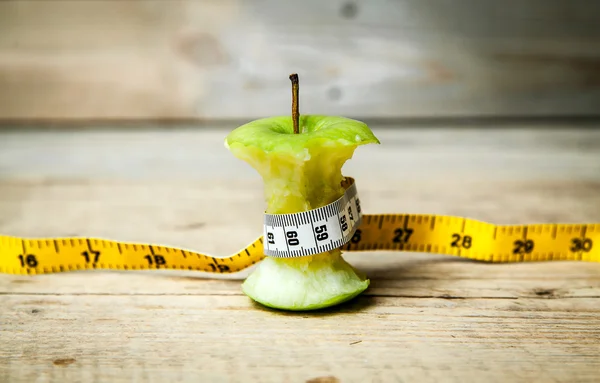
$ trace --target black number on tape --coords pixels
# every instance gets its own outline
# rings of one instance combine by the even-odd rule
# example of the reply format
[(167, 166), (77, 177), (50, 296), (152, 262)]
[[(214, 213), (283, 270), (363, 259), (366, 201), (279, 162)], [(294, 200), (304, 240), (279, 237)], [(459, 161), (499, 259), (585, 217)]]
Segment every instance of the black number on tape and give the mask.
[(327, 229), (326, 225), (322, 225), (315, 228), (316, 237), (318, 241), (322, 241), (328, 239), (328, 236)]
[(341, 228), (344, 233), (347, 229), (348, 231), (348, 223), (346, 222), (347, 220), (345, 215), (343, 215), (340, 219)]
[(21, 263), (22, 268), (23, 267), (28, 266), (26, 267), (34, 268), (38, 266), (38, 262), (34, 254), (29, 254), (27, 255), (19, 255), (18, 257)]
[(588, 252), (592, 249), (593, 245), (593, 243), (591, 239), (587, 238), (583, 239), (579, 238), (573, 238), (571, 241), (573, 245), (570, 249), (573, 252), (580, 252), (578, 251)]
[(355, 244), (359, 243), (361, 239), (361, 230), (359, 229), (358, 228), (355, 232), (355, 233), (351, 239), (351, 242)]
[(351, 206), (349, 206), (348, 209), (348, 214), (350, 219), (354, 221), (354, 219)]
[(218, 270), (221, 272), (226, 272), (230, 270), (229, 266), (225, 265), (217, 264), (216, 265), (211, 263), (210, 265), (213, 271), (217, 271)]
[(399, 228), (394, 231), (395, 237), (394, 235), (393, 242), (396, 243), (401, 243), (403, 244), (408, 242), (410, 238), (413, 233), (413, 229), (409, 228), (404, 229), (400, 228)]
[(167, 263), (166, 262), (165, 258), (161, 255), (147, 255), (144, 257), (148, 262), (151, 267), (154, 263), (158, 269), (161, 265), (165, 265)]
[(358, 214), (359, 213), (361, 213), (361, 210), (360, 201), (357, 197), (356, 199), (356, 204)]
[(274, 238), (274, 234), (272, 232), (268, 232), (267, 235), (268, 239), (268, 243), (273, 244), (275, 244)]
[(86, 263), (91, 263), (89, 262), (96, 263), (99, 261), (100, 253), (99, 251), (93, 251), (87, 252), (89, 251), (85, 251), (81, 254), (85, 259)]
[(531, 240), (516, 240), (515, 242), (514, 240), (514, 245), (513, 254), (527, 254), (532, 252), (534, 248), (534, 242)]
[(471, 248), (472, 242), (472, 237), (467, 235), (461, 238), (461, 235), (455, 232), (452, 236), (453, 240), (451, 243), (451, 247), (461, 247), (467, 249)]
[(288, 239), (287, 241), (289, 246), (295, 246), (299, 245), (299, 241), (297, 238), (297, 232), (295, 231), (289, 231), (285, 233)]

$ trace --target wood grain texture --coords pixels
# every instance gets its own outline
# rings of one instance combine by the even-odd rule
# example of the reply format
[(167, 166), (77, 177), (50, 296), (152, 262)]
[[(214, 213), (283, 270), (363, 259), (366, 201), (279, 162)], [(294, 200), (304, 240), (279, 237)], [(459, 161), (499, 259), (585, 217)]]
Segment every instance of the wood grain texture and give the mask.
[(269, 382), (304, 382), (314, 378), (332, 376), (343, 382), (377, 382), (407, 380), (430, 381), (459, 381), (484, 379), (491, 382), (561, 381), (578, 382), (597, 380), (599, 366), (598, 354), (600, 341), (597, 299), (480, 299), (476, 300), (416, 299), (389, 297), (364, 297), (343, 308), (319, 314), (294, 315), (271, 312), (252, 305), (245, 296), (85, 296), (57, 295), (48, 297), (12, 295), (3, 299), (3, 320), (8, 322), (12, 331), (3, 336), (3, 346), (10, 342), (10, 349), (2, 348), (4, 363), (0, 370), (6, 380), (27, 382), (41, 378), (50, 381), (195, 381), (228, 382), (254, 381)]
[(252, 118), (289, 113), (290, 86), (288, 76), (292, 71), (300, 73), (301, 112), (335, 114), (364, 118), (475, 116), (542, 116), (599, 114), (600, 98), (600, 3), (586, 0), (454, 0), (416, 0), (355, 2), (349, 0), (290, 2), (266, 1), (155, 0), (89, 1), (0, 1), (0, 119), (209, 119)]
[[(264, 309), (241, 294), (240, 283), (250, 270), (229, 277), (177, 271), (109, 272), (78, 272), (32, 277), (0, 275), (0, 381), (197, 382), (377, 382), (408, 381), (431, 382), (597, 382), (600, 376), (600, 265), (571, 262), (490, 265), (434, 254), (378, 252), (345, 254), (345, 258), (370, 276), (372, 283), (364, 295), (346, 305), (314, 313), (287, 313)], [(160, 242), (222, 254), (231, 253), (259, 235), (263, 202), (261, 181), (253, 170), (231, 156), (221, 144), (227, 130), (209, 129), (203, 132), (183, 129), (169, 131), (113, 131), (0, 133), (0, 233), (28, 236), (91, 235), (127, 240)], [(589, 129), (511, 129), (487, 128), (484, 136), (479, 129), (387, 129), (372, 127), (383, 145), (360, 148), (344, 172), (355, 177), (365, 212), (430, 212), (468, 216), (500, 223), (599, 221), (600, 213), (600, 131)]]

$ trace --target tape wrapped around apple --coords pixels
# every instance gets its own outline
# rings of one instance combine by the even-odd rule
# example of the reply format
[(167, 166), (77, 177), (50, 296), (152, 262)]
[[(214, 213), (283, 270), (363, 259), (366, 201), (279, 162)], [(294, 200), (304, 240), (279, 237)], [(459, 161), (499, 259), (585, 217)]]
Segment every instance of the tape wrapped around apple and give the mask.
[[(296, 213), (322, 207), (340, 198), (344, 193), (342, 167), (350, 159), (358, 146), (373, 143), (379, 144), (379, 141), (365, 123), (342, 117), (315, 115), (298, 115), (298, 89), (297, 74), (290, 77), (293, 87), (292, 95), (293, 103), (292, 116), (284, 116), (265, 118), (250, 122), (234, 130), (226, 137), (225, 145), (234, 156), (246, 162), (258, 172), (263, 180), (267, 207), (266, 212), (270, 214)], [(340, 248), (331, 251), (314, 255), (294, 258), (265, 257), (242, 284), (242, 291), (252, 299), (268, 307), (286, 310), (313, 310), (333, 306), (352, 299), (364, 291), (370, 285), (367, 277), (344, 260)]]

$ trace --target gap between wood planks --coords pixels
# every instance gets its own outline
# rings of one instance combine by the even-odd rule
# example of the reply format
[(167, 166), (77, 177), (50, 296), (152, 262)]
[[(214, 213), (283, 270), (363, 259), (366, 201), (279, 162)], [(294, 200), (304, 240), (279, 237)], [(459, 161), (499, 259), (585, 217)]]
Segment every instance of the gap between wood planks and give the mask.
[[(8, 292), (0, 292), (0, 295), (9, 296), (9, 295), (18, 296), (246, 296), (242, 293), (136, 293), (132, 294), (122, 293), (30, 293)], [(506, 299), (510, 300), (527, 299), (537, 299), (531, 296), (514, 297), (484, 296), (456, 296), (447, 294), (435, 295), (412, 295), (376, 294), (364, 293), (362, 297), (382, 297), (391, 298), (414, 299), (445, 299), (449, 300), (456, 299), (466, 300), (471, 299)], [(596, 296), (553, 296), (552, 293), (534, 293), (541, 299), (583, 299), (588, 298), (593, 299), (600, 298), (600, 295)]]

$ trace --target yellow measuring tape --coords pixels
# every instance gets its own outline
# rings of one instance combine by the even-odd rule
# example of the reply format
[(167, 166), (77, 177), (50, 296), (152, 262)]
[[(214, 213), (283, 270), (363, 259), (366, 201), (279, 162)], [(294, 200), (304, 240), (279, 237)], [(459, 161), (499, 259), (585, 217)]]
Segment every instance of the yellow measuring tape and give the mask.
[[(389, 251), (422, 252), (456, 256), (485, 262), (574, 261), (600, 262), (600, 224), (559, 224), (497, 225), (466, 218), (449, 216), (416, 214), (363, 214), (363, 220), (350, 241), (340, 249), (348, 252), (369, 251)], [(217, 257), (201, 253), (168, 246), (122, 242), (96, 238), (64, 238), (30, 239), (6, 236), (0, 236), (0, 272), (10, 274), (41, 274), (93, 269), (137, 270), (150, 269), (169, 269), (202, 271), (212, 273), (234, 273), (248, 268), (264, 258), (262, 236), (240, 251), (228, 257)]]

